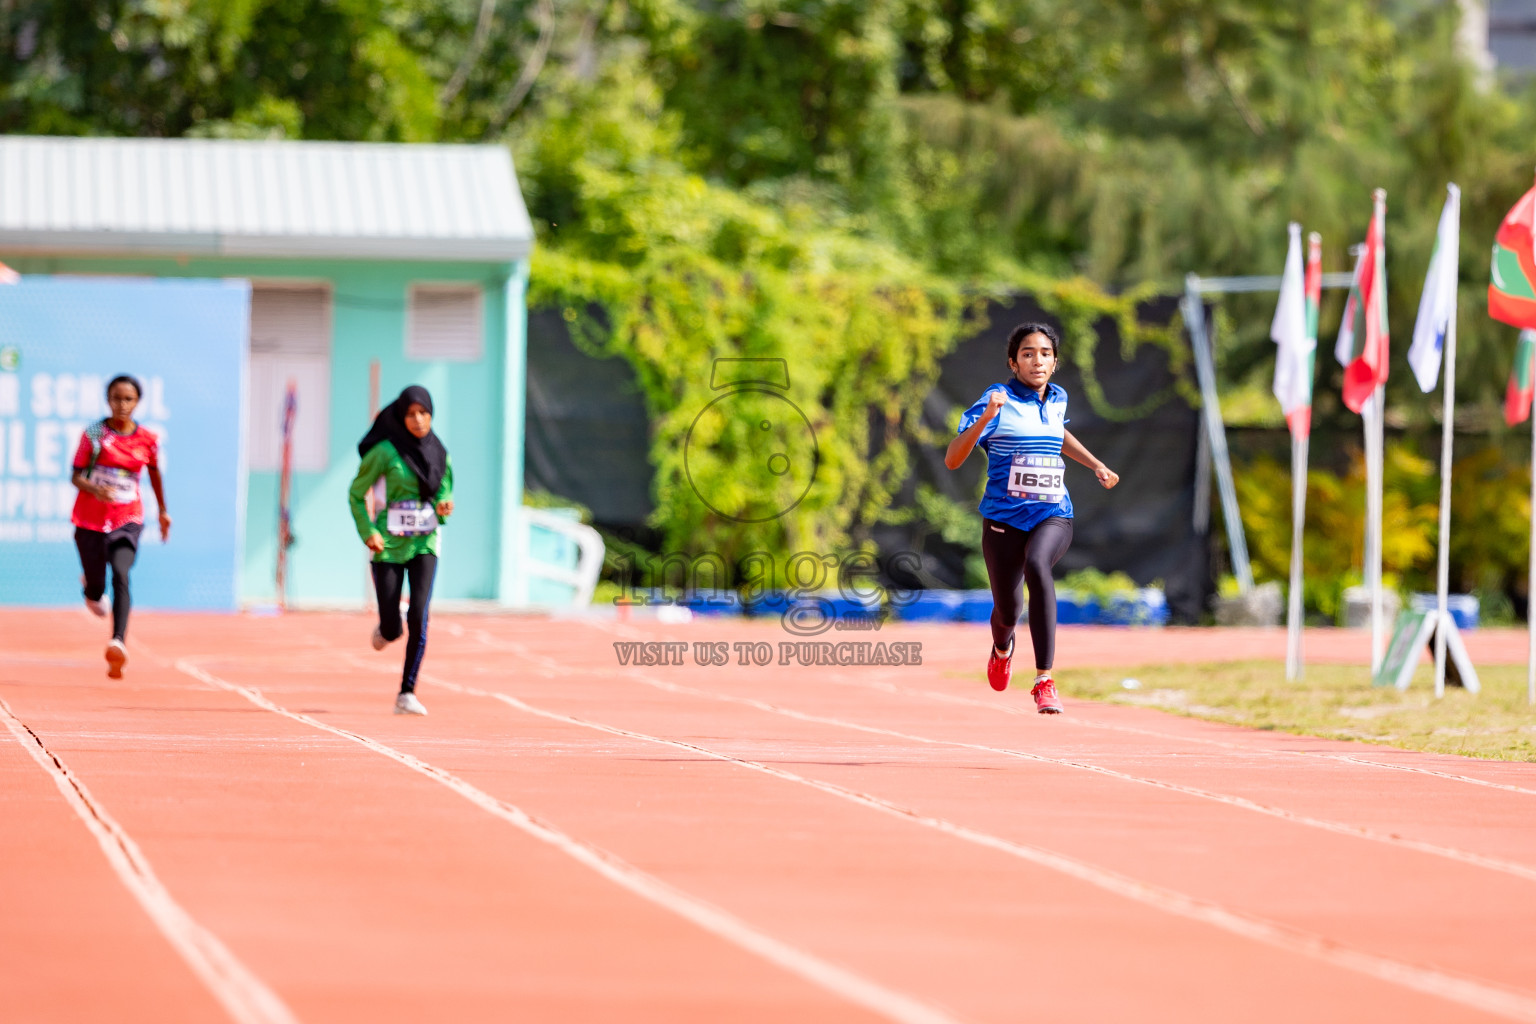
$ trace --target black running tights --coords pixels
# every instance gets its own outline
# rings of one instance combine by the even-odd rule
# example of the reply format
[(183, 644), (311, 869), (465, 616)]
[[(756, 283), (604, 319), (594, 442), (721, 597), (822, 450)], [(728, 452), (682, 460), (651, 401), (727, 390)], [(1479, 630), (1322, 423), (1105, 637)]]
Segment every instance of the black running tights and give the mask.
[(393, 641), (402, 635), (402, 627), (399, 606), (405, 582), (409, 578), (409, 604), (406, 619), (407, 640), (401, 686), (401, 693), (413, 693), (424, 654), (427, 637), (428, 609), (438, 560), (436, 555), (422, 552), (403, 564), (376, 561), (371, 563), (378, 604), (380, 632), (386, 640)]
[(1072, 520), (1053, 516), (1027, 532), (986, 518), (983, 522), (982, 552), (988, 572), (994, 605), (990, 621), (994, 648), (1007, 651), (1012, 640), (1021, 612), (1023, 584), (1028, 587), (1028, 618), (1037, 671), (1053, 668), (1057, 608), (1052, 569), (1069, 547), (1073, 534)]
[(93, 603), (104, 595), (107, 584), (107, 567), (112, 569), (112, 611), (114, 639), (125, 640), (131, 604), (130, 571), (136, 559), (136, 542), (139, 524), (130, 524), (132, 528), (124, 527), (110, 534), (76, 527), (75, 539), (84, 576), (84, 596)]

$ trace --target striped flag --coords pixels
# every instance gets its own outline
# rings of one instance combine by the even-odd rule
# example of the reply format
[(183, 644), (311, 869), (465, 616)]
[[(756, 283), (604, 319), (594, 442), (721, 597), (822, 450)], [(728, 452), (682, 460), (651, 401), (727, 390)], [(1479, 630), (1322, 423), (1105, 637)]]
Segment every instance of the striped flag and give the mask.
[(1389, 334), (1385, 258), (1385, 195), (1378, 190), (1374, 211), (1366, 239), (1360, 283), (1360, 302), (1364, 315), (1364, 343), (1359, 354), (1346, 368), (1343, 386), (1343, 402), (1353, 412), (1360, 413), (1377, 388), (1384, 384), (1389, 374)]
[(1313, 364), (1315, 356), (1315, 313), (1312, 319), (1313, 328), (1309, 332), (1299, 225), (1293, 222), (1289, 226), (1290, 239), (1278, 305), (1272, 322), (1271, 337), (1277, 346), (1273, 392), (1280, 403), (1292, 435), (1299, 438), (1309, 435)]
[[(1305, 277), (1306, 321), (1306, 334), (1314, 359), (1318, 341), (1320, 309), (1320, 301), (1322, 286), (1321, 255), (1321, 235), (1313, 231), (1308, 238), (1308, 250)], [(1309, 397), (1312, 377), (1309, 371)]]
[(1353, 271), (1350, 288), (1344, 309), (1334, 350), (1335, 358), (1340, 366), (1347, 367), (1355, 357), (1355, 341), (1359, 316), (1359, 285), (1365, 256), (1364, 245), (1357, 247), (1356, 259)]
[(1536, 331), (1525, 329), (1520, 332), (1515, 358), (1505, 395), (1504, 412), (1507, 425), (1513, 426), (1526, 420), (1531, 412), (1533, 400), (1536, 396), (1536, 387), (1533, 383), (1533, 363), (1536, 359)]
[(1506, 215), (1497, 232), (1491, 263), (1491, 281), (1488, 294), (1489, 313), (1492, 318), (1517, 327), (1536, 328), (1536, 253), (1533, 249), (1533, 217), (1536, 213), (1536, 186), (1522, 196)]
[(1445, 337), (1452, 317), (1456, 316), (1459, 249), (1459, 188), (1452, 183), (1440, 218), (1435, 245), (1427, 273), (1408, 357), (1410, 365), (1423, 392), (1433, 391), (1438, 381)]

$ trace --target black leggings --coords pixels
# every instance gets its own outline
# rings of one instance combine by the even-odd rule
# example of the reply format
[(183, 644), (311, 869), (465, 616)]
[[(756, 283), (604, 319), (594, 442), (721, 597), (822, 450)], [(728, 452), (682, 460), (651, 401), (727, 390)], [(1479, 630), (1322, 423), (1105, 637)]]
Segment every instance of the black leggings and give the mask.
[(399, 639), (402, 632), (399, 604), (403, 588), (408, 576), (410, 593), (406, 622), (408, 633), (401, 687), (401, 693), (413, 692), (424, 655), (427, 633), (428, 609), (438, 560), (436, 555), (422, 552), (403, 564), (376, 561), (371, 563), (378, 604), (380, 632), (387, 641)]
[(125, 640), (131, 604), (130, 571), (136, 560), (137, 545), (142, 525), (134, 522), (109, 533), (76, 527), (75, 539), (84, 576), (83, 592), (86, 599), (94, 602), (104, 595), (107, 583), (107, 567), (112, 567), (112, 595), (113, 639)]
[(1072, 520), (1060, 517), (1051, 517), (1027, 532), (989, 519), (983, 519), (982, 553), (987, 567), (994, 604), (991, 620), (992, 637), (995, 649), (1008, 650), (1021, 610), (1021, 583), (1028, 585), (1028, 617), (1037, 670), (1050, 670), (1053, 666), (1057, 611), (1052, 569), (1069, 547), (1073, 534)]

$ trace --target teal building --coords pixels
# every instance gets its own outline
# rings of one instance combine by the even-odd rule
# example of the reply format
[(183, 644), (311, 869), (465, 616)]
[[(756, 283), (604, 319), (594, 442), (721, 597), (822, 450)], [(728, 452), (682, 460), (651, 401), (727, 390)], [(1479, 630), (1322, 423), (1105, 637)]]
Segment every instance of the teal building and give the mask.
[[(370, 598), (365, 553), (346, 510), (346, 490), (360, 462), (355, 447), (377, 407), (412, 382), (426, 386), (435, 398), (435, 427), (454, 458), (457, 510), (445, 533), (435, 597), (519, 606), (530, 602), (529, 521), (522, 512), (528, 259), (534, 237), (509, 153), (501, 146), (368, 144), (278, 141), (0, 137), (0, 260), (24, 274), (240, 278), (252, 282), (245, 445), (247, 504), (241, 596), (251, 604), (275, 597), (282, 407), (288, 382), (297, 389), (290, 509), (296, 543), (289, 551), (287, 598), (296, 607), (358, 607)], [(168, 505), (174, 513), (176, 490), (198, 485), (177, 475), (168, 465)], [(109, 372), (133, 369), (133, 353), (126, 351)]]

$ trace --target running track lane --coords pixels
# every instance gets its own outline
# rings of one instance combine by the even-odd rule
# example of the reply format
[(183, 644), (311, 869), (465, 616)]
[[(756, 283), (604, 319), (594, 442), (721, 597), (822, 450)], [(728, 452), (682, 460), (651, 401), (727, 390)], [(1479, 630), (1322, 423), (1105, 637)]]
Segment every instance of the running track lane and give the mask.
[[(1086, 860), (1103, 849), (1111, 863), (1126, 854), (1121, 870), (1142, 876), (1153, 867), (1165, 873), (1156, 879), (1177, 888), (1205, 887), (1223, 904), (1241, 904), (1246, 888), (1260, 881), (1263, 894), (1260, 912), (1294, 925), (1324, 931), (1332, 937), (1349, 941), (1356, 922), (1332, 923), (1337, 906), (1355, 904), (1355, 912), (1369, 911), (1369, 928), (1352, 943), (1358, 948), (1369, 948), (1370, 931), (1400, 930), (1393, 943), (1414, 962), (1444, 962), (1471, 974), (1490, 972), (1497, 979), (1502, 965), (1509, 980), (1517, 982), (1529, 976), (1530, 953), (1518, 949), (1491, 958), (1478, 949), (1475, 935), (1460, 936), (1443, 928), (1425, 936), (1417, 947), (1410, 942), (1424, 931), (1416, 922), (1432, 920), (1447, 904), (1458, 908), (1456, 917), (1466, 921), (1472, 933), (1491, 926), (1507, 940), (1528, 948), (1533, 935), (1528, 919), (1536, 889), (1532, 887), (1533, 865), (1498, 859), (1484, 853), (1439, 846), (1442, 855), (1458, 855), (1468, 862), (1482, 861), (1468, 872), (1465, 864), (1424, 857), (1421, 849), (1402, 849), (1414, 839), (1381, 829), (1375, 833), (1379, 840), (1397, 843), (1398, 848), (1366, 855), (1362, 873), (1343, 870), (1361, 846), (1358, 838), (1318, 835), (1307, 846), (1270, 865), (1261, 854), (1269, 842), (1284, 849), (1296, 828), (1270, 817), (1253, 820), (1253, 800), (1248, 811), (1231, 807), (1243, 801), (1204, 790), (1207, 799), (1190, 801), (1177, 794), (1144, 790), (1133, 812), (1148, 817), (1147, 830), (1165, 828), (1172, 834), (1168, 848), (1169, 863), (1159, 867), (1156, 848), (1121, 842), (1114, 836), (1094, 835), (1090, 828), (1079, 854)], [(1183, 853), (1201, 819), (1198, 815), (1214, 815), (1219, 826), (1230, 832), (1229, 818), (1241, 822), (1241, 843), (1229, 855), (1248, 862), (1248, 871), (1227, 877), (1205, 877), (1205, 859), (1190, 860)], [(918, 709), (910, 709), (896, 724), (907, 732), (886, 731), (895, 738), (914, 738), (918, 732), (944, 737), (947, 730), (932, 720), (914, 728)], [(1509, 831), (1530, 838), (1530, 808), (1520, 800), (1504, 802)], [(1118, 772), (1120, 781), (1105, 778), (1101, 771), (1099, 778), (1103, 795), (1087, 802), (1092, 806), (1109, 805), (1138, 777)], [(866, 722), (885, 709), (862, 702), (845, 708), (842, 718), (809, 717), (852, 725), (861, 716)], [(950, 730), (953, 740), (937, 742), (979, 751), (986, 739), (977, 740), (975, 723), (966, 723), (960, 730)], [(1068, 846), (1083, 828), (1081, 810), (1071, 810), (1062, 829), (1061, 846)], [(996, 737), (994, 751), (1017, 757), (1019, 744), (1017, 735)], [(1032, 831), (1054, 827), (1047, 816), (1061, 812), (1048, 806), (1031, 819)], [(1002, 803), (1006, 820), (1030, 795), (1006, 793)], [(787, 712), (793, 683), (775, 685), (775, 705)], [(1044, 726), (1046, 739), (1061, 721), (1032, 715), (1022, 724)], [(1172, 801), (1172, 806), (1192, 805), (1164, 825), (1160, 807)], [(825, 678), (817, 678), (799, 698), (814, 705), (815, 691), (826, 690)], [(681, 687), (653, 678), (649, 681), (673, 692), (705, 694), (706, 690)], [(1026, 789), (1040, 782), (1055, 789), (1064, 782), (1047, 774), (1026, 782)], [(1438, 813), (1450, 815), (1464, 806), (1461, 800), (1442, 800)], [(1089, 766), (1088, 759), (1072, 755), (1058, 764), (1074, 769)], [(1222, 772), (1220, 788), (1227, 788), (1226, 764), (1206, 764), (1206, 782), (1212, 769)], [(1460, 954), (1440, 947), (1470, 938), (1472, 947)], [(733, 701), (771, 707), (759, 698), (737, 696)], [(1489, 816), (1487, 795), (1479, 791), (1474, 798)], [(1365, 901), (1373, 890), (1382, 894), (1374, 910)], [(1284, 793), (1270, 793), (1270, 808), (1285, 800)], [(1338, 773), (1338, 762), (1322, 761), (1326, 772)], [(867, 780), (857, 779), (843, 783), (858, 790)], [(1320, 794), (1331, 792), (1334, 781), (1325, 779)], [(700, 676), (722, 680), (732, 676), (699, 672)], [(641, 679), (656, 672), (618, 673)], [(601, 707), (577, 713), (601, 717)], [(1381, 795), (1387, 803), (1400, 802), (1389, 793)], [(656, 725), (639, 724), (637, 728), (661, 731)], [(1532, 846), (1528, 841), (1521, 849), (1529, 857)], [(1042, 754), (1029, 754), (1039, 767)], [(1082, 786), (1081, 772), (1071, 785)], [(1401, 776), (1387, 780), (1399, 786)], [(1295, 790), (1294, 777), (1285, 788)], [(1225, 798), (1227, 805), (1213, 802)]]
[[(0, 725), (0, 863), (4, 864), (5, 882), (0, 884), (0, 970), (3, 979), (0, 1017), (13, 1021), (110, 1020), (124, 1003), (158, 1007), (166, 1024), (223, 1019), (217, 1001), (189, 970), (104, 858), (102, 849), (67, 804), (49, 774)], [(0, 677), (0, 688), (8, 689), (15, 681), (10, 670)]]
[(1527, 873), (1528, 875), (1528, 872)]
[[(11, 680), (3, 693), (17, 715), (85, 779), (188, 909), (226, 942), (305, 1021), (501, 1021), (514, 1008), (520, 1018), (551, 1020), (876, 1020), (836, 997), (622, 890), (560, 853), (509, 828), (430, 781), (349, 743), (252, 707), (238, 696), (211, 690), (154, 658), (155, 640), (136, 642), (129, 685), (111, 684), (94, 672), (73, 679)], [(157, 1004), (132, 988), (114, 995), (115, 1020), (161, 1020)], [(75, 1008), (72, 993), (61, 987), (31, 1020), (104, 1020)], [(161, 964), (162, 985), (188, 981), (174, 964)], [(92, 964), (75, 962), (74, 977), (90, 977)], [(69, 826), (39, 821), (36, 827), (68, 834)], [(71, 884), (57, 876), (48, 889)], [(47, 642), (39, 629), (28, 640)]]
[[(211, 639), (195, 620), (148, 617), (137, 628), (157, 653), (185, 655), (300, 712), (385, 740), (536, 813), (789, 942), (968, 1018), (1133, 1019), (1346, 1019), (1392, 1013), (1419, 1019), (1488, 1019), (1468, 1008), (1181, 920), (1026, 863), (729, 762), (532, 715), (500, 702), (422, 684), (432, 717), (406, 721), (383, 716), (396, 656), (349, 655), (337, 638), (367, 633), (360, 617), (219, 620), (222, 636)], [(1274, 921), (1292, 912), (1305, 925), (1370, 953), (1514, 991), (1530, 979), (1529, 963), (1477, 957), (1506, 941), (1531, 949), (1482, 888), (1507, 884), (1509, 917), (1529, 916), (1530, 881), (1341, 836), (1071, 767), (808, 721), (713, 697), (666, 691), (618, 672), (603, 633), (574, 623), (437, 618), (427, 669), (436, 679), (514, 695), (542, 708), (741, 758), (922, 810), (976, 831), (1042, 847)], [(1379, 788), (1398, 822), (1434, 829), (1448, 807), (1416, 808), (1421, 786), (1450, 787), (1489, 814), (1534, 797), (1325, 758), (1326, 750), (1388, 752), (1305, 740), (1309, 751), (1244, 747), (1248, 732), (1220, 729), (1220, 739), (1183, 734), (1198, 724), (1136, 709), (1074, 707), (1061, 723), (958, 702), (979, 695), (976, 681), (950, 679), (941, 663), (930, 670), (843, 670), (835, 673), (652, 669), (662, 680), (729, 697), (771, 698), (774, 706), (877, 729), (1107, 762), (1150, 777), (1176, 770), (1212, 791), (1227, 788), (1233, 761), (1256, 779), (1287, 775), (1269, 801), (1322, 802), (1343, 783)], [(412, 788), (387, 761), (364, 761), (358, 781), (346, 777), (355, 757), (340, 757), (314, 780), (325, 791), (351, 783), (353, 800)], [(157, 678), (157, 719), (218, 705), (224, 718), (247, 721), (189, 678)], [(305, 1019), (352, 1019), (344, 984), (329, 1016), (318, 1015), (252, 947), (245, 956)], [(165, 861), (197, 836), (166, 834), (161, 852), (141, 835), (171, 889), (185, 894), (197, 872)], [(1471, 888), (1471, 906), (1429, 897), (1390, 920), (1399, 875), (1423, 881), (1433, 896)], [(1511, 852), (1477, 845), (1510, 831), (1497, 822), (1446, 833), (1486, 857)], [(280, 747), (266, 775), (294, 756), (294, 736), (269, 722), (241, 727)], [(253, 739), (211, 728), (195, 737), (214, 761)], [(88, 673), (91, 698), (52, 711), (62, 722), (102, 711), (89, 703), (115, 691)], [(368, 853), (327, 834), (320, 845), (366, 876)], [(253, 901), (232, 907), (220, 933), (239, 952), (241, 920), (263, 909)], [(1318, 863), (1349, 881), (1305, 899), (1307, 874)], [(431, 957), (418, 969), (424, 989), (461, 981)], [(123, 772), (121, 750), (101, 750), (92, 771), (107, 779)], [(151, 779), (177, 802), (186, 772)], [(137, 653), (130, 684), (163, 671)], [(760, 993), (736, 992), (730, 1012), (762, 1005)], [(528, 666), (540, 656), (573, 673), (543, 675)], [(349, 935), (344, 921), (324, 923), (318, 939)], [(1505, 767), (1445, 759), (1479, 775)], [(833, 1016), (857, 1017), (846, 1002), (825, 1001)], [(795, 981), (766, 970), (770, 992)], [(1438, 954), (1470, 941), (1463, 960)], [(242, 870), (284, 874), (265, 860)], [(272, 928), (293, 931), (286, 906)], [(219, 845), (238, 848), (250, 839), (232, 834)], [(283, 650), (278, 659), (229, 656)], [(448, 885), (423, 902), (453, 898)], [(894, 692), (908, 687), (955, 699)], [(77, 623), (61, 649), (87, 630)]]
[[(857, 904), (842, 907), (833, 917), (822, 918), (818, 900), (808, 900), (800, 891), (805, 884), (802, 879), (787, 891), (755, 894), (760, 904), (755, 911), (755, 916), (779, 915), (783, 922), (769, 929), (778, 932), (811, 924), (805, 942), (838, 937), (838, 931), (846, 928), (846, 917), (850, 914), (869, 914), (871, 906), (878, 919), (865, 922), (856, 939), (860, 944), (847, 947), (843, 959), (865, 958), (878, 961), (869, 966), (874, 969), (896, 957), (911, 957), (913, 962), (901, 964), (901, 976), (911, 978), (915, 972), (931, 974), (934, 984), (945, 984), (945, 976), (957, 970), (964, 972), (977, 955), (974, 949), (962, 957), (933, 957), (931, 948), (925, 953), (909, 949), (891, 950), (883, 944), (872, 950), (863, 945), (868, 936), (894, 930), (911, 938), (925, 936), (942, 938), (947, 923), (956, 933), (944, 945), (975, 939), (976, 925), (955, 928), (952, 921), (906, 918), (907, 908), (895, 908), (902, 915), (890, 922), (891, 912), (881, 904), (892, 890), (890, 875), (865, 867), (862, 871), (875, 875), (875, 885), (862, 895)], [(954, 918), (954, 907), (974, 907), (985, 903), (989, 892), (997, 889), (996, 882), (983, 885), (981, 890), (967, 893), (960, 879), (975, 878), (978, 871), (996, 868), (991, 864), (970, 865), (964, 851), (951, 851), (947, 854), (940, 850), (935, 859), (960, 877), (937, 891), (922, 891), (934, 888), (927, 880), (910, 879), (899, 887), (920, 909), (937, 908), (939, 918)], [(763, 833), (772, 836), (776, 830), (771, 815), (753, 814), (738, 827), (719, 835), (700, 836), (701, 840), (723, 848), (711, 853), (711, 860), (719, 860), (732, 865), (728, 881), (732, 891), (741, 886), (740, 873), (763, 856)], [(808, 860), (820, 870), (830, 870), (835, 874), (852, 876), (860, 871), (860, 865), (879, 863), (880, 851), (858, 849), (851, 837), (840, 850), (814, 850), (791, 861)], [(1120, 1017), (1138, 1015), (1138, 1007), (1123, 1004), (1117, 999), (1102, 1007), (1095, 1007), (1093, 997), (1076, 996), (1070, 999), (1071, 1006), (1039, 1007), (1053, 1016), (1087, 1012), (1083, 1019), (1104, 1019), (1105, 1013)], [(1017, 997), (1009, 994), (1008, 977), (981, 978), (964, 988), (994, 992), (1004, 997), (1004, 1003), (993, 1009), (1005, 1017), (1017, 1003)], [(756, 780), (749, 778), (735, 783), (743, 803), (755, 809), (775, 799), (771, 789), (759, 795)], [(1177, 946), (1176, 929), (1163, 928), (1159, 935), (1155, 930), (1163, 914), (1159, 912), (1145, 915), (1149, 920), (1143, 923), (1154, 931), (1137, 933), (1139, 942), (1161, 941)], [(1056, 973), (1042, 951), (1026, 958), (1033, 968), (1045, 974)], [(1241, 1001), (1252, 994), (1253, 989), (1245, 985), (1237, 992), (1238, 1004), (1218, 1011), (1225, 1017), (1240, 1011)], [(1078, 894), (1071, 908), (1057, 908), (1052, 916), (1069, 917), (1076, 914), (1083, 894)], [(676, 854), (668, 849), (658, 849), (651, 856), (675, 861)], [(924, 837), (915, 835), (904, 840), (908, 847), (922, 846)], [(815, 811), (821, 815), (847, 811), (844, 805)], [(604, 819), (617, 810), (617, 806), (606, 806), (600, 809)], [(733, 892), (715, 896), (715, 903), (729, 899)], [(476, 772), (460, 769), (459, 774), (473, 779)], [(784, 901), (798, 899), (799, 903), (789, 908), (784, 907)], [(778, 871), (765, 872), (765, 879), (771, 879)], [(1144, 1019), (1162, 1019), (1155, 1015), (1141, 1014)], [(796, 808), (797, 815), (804, 815), (808, 809)], [(852, 827), (838, 831), (853, 835)], [(594, 827), (603, 827), (603, 821), (594, 821)], [(910, 759), (915, 752), (908, 751), (903, 754)], [(1211, 959), (1205, 959), (1206, 967), (1213, 966)], [(702, 875), (708, 865), (696, 869)], [(733, 893), (739, 901), (744, 894)], [(880, 846), (889, 845), (889, 841), (881, 841)], [(979, 860), (989, 860), (985, 853)], [(1239, 980), (1244, 972), (1237, 970)]]

